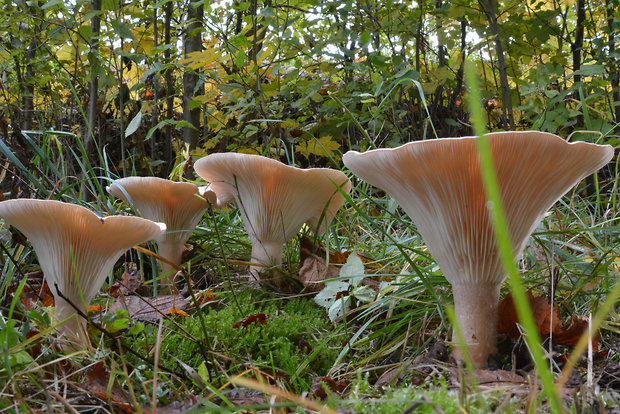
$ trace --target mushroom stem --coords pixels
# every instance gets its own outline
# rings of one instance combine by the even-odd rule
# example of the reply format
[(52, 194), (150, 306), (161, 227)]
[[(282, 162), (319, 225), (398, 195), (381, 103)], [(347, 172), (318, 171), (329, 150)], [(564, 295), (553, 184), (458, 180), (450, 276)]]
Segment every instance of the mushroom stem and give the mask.
[(59, 323), (67, 319), (65, 322), (58, 326), (58, 330), (65, 335), (68, 343), (62, 347), (67, 350), (76, 349), (84, 349), (90, 347), (90, 340), (86, 330), (86, 320), (78, 314), (72, 304), (85, 315), (86, 311), (83, 306), (80, 298), (75, 298), (75, 300), (71, 300), (72, 305), (58, 295), (54, 295), (56, 318), (56, 322)]
[[(159, 242), (157, 243), (159, 256), (163, 257), (168, 261), (178, 266), (182, 263), (182, 256), (184, 248), (184, 244)], [(166, 262), (160, 260), (161, 267), (161, 271), (164, 276), (161, 280), (162, 287), (161, 291), (169, 293), (175, 286), (174, 279), (177, 269)]]
[[(466, 344), (468, 352), (475, 368), (486, 368), (489, 355), (495, 352), (497, 329), (499, 295), (501, 283), (474, 284), (452, 283), (456, 318)], [(462, 360), (463, 357), (457, 335), (453, 332), (453, 341), (455, 345), (453, 355), (456, 360)]]
[[(283, 242), (262, 242), (257, 240), (253, 242), (252, 249), (252, 261), (269, 266), (280, 266), (282, 263), (282, 258)], [(261, 279), (260, 275), (269, 271), (269, 267), (257, 266), (250, 266), (250, 274), (257, 280)], [(277, 272), (273, 272), (273, 282), (278, 286), (281, 278)]]

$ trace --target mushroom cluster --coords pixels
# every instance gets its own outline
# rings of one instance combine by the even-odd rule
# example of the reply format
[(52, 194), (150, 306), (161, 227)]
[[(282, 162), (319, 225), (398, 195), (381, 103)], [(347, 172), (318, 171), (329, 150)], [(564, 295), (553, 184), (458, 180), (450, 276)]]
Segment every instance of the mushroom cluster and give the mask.
[(75, 348), (83, 348), (89, 344), (89, 338), (86, 332), (86, 321), (78, 312), (85, 316), (88, 304), (96, 294), (111, 271), (117, 259), (128, 249), (135, 245), (154, 239), (164, 232), (166, 228), (164, 224), (137, 217), (125, 216), (110, 216), (101, 218), (84, 207), (52, 200), (15, 199), (0, 202), (0, 216), (23, 233), (31, 243), (36, 253), (45, 278), (54, 296), (57, 322), (63, 322), (58, 328), (69, 340)]
[[(338, 170), (322, 168), (299, 169), (262, 156), (237, 153), (219, 153), (206, 156), (195, 162), (195, 169), (198, 175), (207, 181), (217, 196), (216, 206), (221, 207), (234, 199), (241, 213), (245, 228), (252, 242), (252, 259), (264, 266), (251, 266), (250, 273), (257, 279), (271, 266), (279, 266), (282, 262), (283, 244), (297, 234), (305, 222), (314, 232), (323, 233), (344, 201), (344, 195), (350, 192), (351, 184), (345, 174)], [(280, 281), (279, 275), (273, 274), (274, 285), (279, 285)]]
[(109, 193), (120, 199), (133, 205), (143, 217), (154, 221), (166, 223), (167, 231), (155, 239), (158, 247), (159, 255), (168, 262), (161, 262), (161, 268), (164, 275), (163, 283), (165, 290), (173, 290), (173, 272), (181, 263), (184, 246), (210, 204), (215, 204), (216, 198), (215, 193), (206, 187), (200, 187), (188, 182), (176, 182), (155, 177), (126, 177), (115, 181), (106, 189)]
[[(351, 150), (344, 155), (343, 162), (353, 173), (372, 185), (382, 189), (395, 199), (412, 219), (453, 290), (457, 320), (466, 340), (466, 345), (476, 368), (484, 368), (496, 345), (497, 309), (501, 284), (505, 277), (489, 215), (489, 206), (485, 195), (475, 137), (463, 137), (412, 142), (393, 149), (378, 149), (361, 153)], [(569, 143), (554, 134), (530, 131), (526, 132), (504, 132), (487, 134), (490, 141), (515, 258), (520, 256), (528, 238), (546, 211), (564, 194), (586, 176), (594, 172), (609, 162), (613, 155), (613, 147), (580, 142)], [(462, 350), (456, 347), (455, 357), (460, 359)]]
[(133, 206), (144, 218), (128, 216), (99, 217), (85, 207), (51, 200), (17, 199), (0, 202), (0, 217), (23, 232), (31, 242), (55, 299), (56, 317), (60, 323), (58, 329), (66, 335), (75, 348), (85, 348), (89, 343), (84, 315), (90, 301), (97, 293), (119, 256), (132, 246), (151, 240), (156, 240), (160, 256), (165, 260), (162, 268), (169, 286), (173, 286), (171, 271), (180, 265), (184, 245), (210, 204), (220, 207), (236, 199), (253, 243), (253, 255), (263, 264), (281, 264), (282, 244), (292, 237), (306, 223), (317, 232), (324, 231), (352, 187), (343, 172), (329, 169), (301, 170), (264, 157), (235, 154), (218, 154), (203, 158), (196, 168), (213, 185), (209, 188), (152, 177), (128, 177), (116, 180), (107, 188), (109, 193)]
[[(82, 317), (90, 300), (95, 296), (120, 255), (132, 246), (154, 239), (157, 243), (167, 281), (172, 286), (170, 271), (180, 265), (184, 245), (210, 204), (218, 208), (235, 201), (252, 244), (253, 265), (249, 271), (256, 279), (264, 281), (268, 272), (276, 286), (281, 284), (281, 275), (268, 270), (281, 266), (283, 245), (306, 224), (317, 234), (324, 233), (353, 186), (342, 171), (326, 168), (299, 169), (262, 156), (234, 153), (220, 153), (206, 156), (194, 163), (196, 172), (209, 183), (209, 188), (151, 177), (129, 177), (117, 180), (108, 187), (110, 194), (132, 205), (144, 218), (125, 216), (99, 217), (86, 208), (57, 201), (22, 199), (0, 202), (0, 217), (23, 232), (31, 242), (54, 295), (59, 328), (77, 348), (88, 346), (89, 340)], [(496, 345), (497, 308), (501, 284), (505, 278), (490, 217), (488, 200), (485, 195), (475, 136), (413, 142), (394, 149), (379, 149), (362, 153), (348, 151), (342, 161), (354, 174), (391, 195), (412, 219), (453, 290), (457, 321), (464, 335), (467, 349), (476, 367), (484, 368)], [(515, 258), (521, 255), (530, 234), (548, 209), (567, 191), (585, 177), (609, 162), (613, 155), (613, 147), (580, 142), (571, 144), (552, 134), (530, 131), (488, 134)], [(460, 359), (463, 350), (456, 346), (455, 357)]]

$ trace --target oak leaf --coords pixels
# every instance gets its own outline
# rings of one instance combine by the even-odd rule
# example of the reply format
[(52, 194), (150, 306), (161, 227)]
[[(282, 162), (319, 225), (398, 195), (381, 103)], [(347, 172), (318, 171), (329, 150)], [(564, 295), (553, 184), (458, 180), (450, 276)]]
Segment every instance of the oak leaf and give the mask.
[[(541, 296), (534, 296), (531, 291), (527, 292), (530, 305), (538, 331), (542, 338), (547, 338), (552, 334), (554, 344), (568, 346), (575, 346), (582, 334), (588, 330), (588, 317), (573, 314), (567, 323), (563, 323), (558, 316), (558, 311), (557, 307), (553, 307)], [(498, 309), (498, 334), (506, 334), (513, 338), (519, 338), (521, 335), (517, 326), (518, 320), (515, 306), (510, 292), (499, 304)], [(597, 349), (600, 335), (597, 334), (593, 336), (593, 349)]]

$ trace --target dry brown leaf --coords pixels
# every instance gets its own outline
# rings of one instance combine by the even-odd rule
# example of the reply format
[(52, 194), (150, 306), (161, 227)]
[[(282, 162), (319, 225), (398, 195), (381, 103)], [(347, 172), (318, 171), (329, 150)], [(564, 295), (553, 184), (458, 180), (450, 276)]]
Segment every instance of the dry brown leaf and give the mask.
[(110, 308), (109, 312), (114, 312), (120, 309), (126, 309), (129, 313), (130, 317), (137, 320), (150, 321), (154, 321), (162, 318), (174, 309), (177, 311), (174, 312), (182, 311), (187, 308), (188, 304), (187, 300), (182, 295), (175, 295), (163, 296), (152, 298), (147, 298), (133, 295), (131, 296), (121, 296)]
[[(539, 333), (543, 338), (549, 337), (550, 333), (550, 322), (553, 321), (553, 342), (558, 345), (573, 346), (578, 342), (579, 338), (588, 328), (588, 321), (587, 317), (576, 315), (572, 315), (570, 320), (564, 325), (559, 318), (557, 307), (551, 308), (551, 305), (541, 296), (535, 297), (530, 290), (527, 293), (530, 304)], [(518, 318), (511, 294), (510, 293), (499, 303), (498, 310), (498, 333), (507, 335), (513, 338), (520, 338), (520, 333), (517, 326)], [(597, 349), (599, 336), (598, 334), (593, 337), (593, 349)]]
[[(340, 277), (340, 265), (345, 264), (351, 252), (330, 251), (329, 256), (329, 267), (326, 261), (326, 250), (321, 247), (315, 247), (313, 241), (307, 237), (300, 238), (300, 260), (301, 266), (299, 272), (299, 277), (301, 282), (308, 292), (319, 292), (325, 287), (324, 280)], [(363, 279), (362, 283), (376, 290), (377, 290), (380, 283), (367, 277)], [(358, 255), (364, 264), (366, 269), (373, 273), (378, 273), (372, 270), (372, 266), (367, 266), (368, 263), (374, 264), (372, 260), (358, 253)]]
[[(156, 414), (172, 414), (183, 413), (192, 407), (198, 404), (198, 397), (191, 395), (181, 401), (172, 402), (164, 406), (156, 406)], [(150, 406), (143, 407), (143, 413), (150, 413), (153, 411)]]
[(103, 360), (101, 360), (88, 370), (86, 377), (86, 388), (93, 394), (105, 401), (107, 401), (117, 408), (125, 412), (133, 413), (135, 411), (129, 402), (124, 393), (117, 383), (114, 383), (108, 395), (109, 374), (105, 369), (103, 362)]
[(301, 267), (299, 271), (299, 277), (301, 282), (308, 292), (318, 292), (324, 288), (323, 280), (334, 278), (339, 276), (339, 268), (332, 265), (345, 263), (349, 253), (330, 252), (329, 261), (329, 266), (327, 266), (326, 259), (326, 250), (320, 247), (315, 249), (313, 242), (310, 238), (302, 237), (300, 241), (300, 259)]
[(20, 295), (20, 301), (26, 310), (30, 310), (36, 308), (40, 298), (41, 305), (47, 307), (54, 306), (54, 298), (48, 285), (45, 281), (42, 285), (32, 285), (26, 284), (23, 289)]
[(397, 365), (397, 366), (390, 369), (382, 373), (375, 383), (374, 385), (378, 387), (392, 385), (396, 385), (401, 377), (405, 370), (402, 362)]
[[(559, 329), (556, 331), (554, 328), (554, 343), (555, 343), (567, 346), (575, 346), (579, 340), (581, 335), (588, 330), (588, 317), (580, 315), (572, 314), (570, 320)], [(592, 345), (594, 350), (598, 349), (598, 345), (600, 334), (595, 334), (592, 340), (593, 344)]]
[[(526, 379), (520, 375), (510, 371), (500, 370), (492, 370), (476, 369), (475, 372), (476, 381), (478, 384), (487, 386), (492, 385), (496, 386), (509, 384), (518, 385), (527, 385)], [(452, 367), (450, 370), (450, 382), (454, 385), (459, 387), (464, 374), (465, 379), (469, 382), (468, 373), (463, 373), (461, 368)]]
[(124, 263), (124, 271), (121, 278), (121, 281), (115, 283), (108, 288), (111, 297), (119, 297), (121, 294), (126, 296), (131, 294), (136, 291), (141, 287), (142, 283), (138, 273), (137, 268), (134, 263)]
[[(226, 394), (226, 398), (235, 406), (256, 405), (264, 405), (268, 404), (268, 399), (262, 392), (245, 388), (238, 388), (232, 390)], [(221, 405), (222, 401), (219, 397), (214, 399), (214, 403)]]
[(321, 400), (325, 400), (328, 396), (326, 390), (326, 388), (331, 391), (340, 394), (347, 388), (348, 384), (345, 382), (337, 382), (327, 375), (322, 377), (317, 377), (313, 378), (311, 388), (311, 394), (316, 398)]

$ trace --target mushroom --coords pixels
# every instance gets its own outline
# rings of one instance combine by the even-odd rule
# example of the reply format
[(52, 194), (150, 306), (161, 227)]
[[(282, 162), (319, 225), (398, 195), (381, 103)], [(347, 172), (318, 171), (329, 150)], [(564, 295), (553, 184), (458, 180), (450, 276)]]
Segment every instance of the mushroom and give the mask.
[[(209, 155), (196, 161), (194, 166), (197, 174), (206, 180), (217, 196), (216, 206), (222, 206), (235, 199), (238, 206), (246, 229), (252, 242), (252, 258), (264, 266), (281, 265), (283, 244), (297, 234), (305, 222), (316, 233), (323, 233), (344, 201), (343, 193), (351, 192), (351, 184), (345, 174), (338, 170), (323, 168), (299, 169), (262, 156), (238, 153), (219, 153)], [(263, 266), (252, 266), (249, 273), (257, 279), (264, 270)], [(276, 276), (273, 281), (279, 286), (280, 279)]]
[[(505, 277), (490, 218), (481, 173), (475, 137), (427, 140), (409, 143), (397, 148), (372, 150), (362, 154), (355, 151), (348, 151), (343, 158), (344, 164), (356, 175), (371, 184), (384, 190), (395, 199), (412, 219), (446, 278), (452, 284), (456, 317), (475, 367), (480, 368), (485, 366), (496, 345), (497, 309), (501, 284)], [(570, 143), (551, 133), (530, 131), (526, 132), (502, 132), (489, 134), (499, 184), (515, 257), (519, 257), (524, 249), (527, 239), (547, 210), (574, 185), (609, 162), (613, 155), (613, 147), (580, 142)], [(456, 346), (455, 358), (461, 358), (462, 351)]]
[(162, 261), (161, 266), (165, 278), (164, 285), (173, 286), (173, 270), (181, 264), (184, 246), (192, 232), (199, 222), (210, 203), (214, 205), (216, 198), (215, 193), (205, 187), (200, 187), (188, 182), (176, 182), (155, 177), (126, 177), (114, 181), (107, 189), (110, 194), (131, 204), (140, 212), (143, 217), (154, 221), (166, 223), (167, 232), (156, 238), (159, 255), (175, 266)]
[(84, 207), (53, 200), (16, 199), (0, 202), (0, 216), (7, 222), (21, 231), (30, 241), (37, 255), (41, 268), (54, 296), (57, 322), (69, 319), (58, 328), (76, 348), (83, 348), (90, 343), (86, 330), (86, 321), (77, 313), (76, 309), (85, 314), (89, 302), (97, 293), (119, 257), (132, 246), (153, 239), (165, 231), (165, 225), (138, 217), (122, 216), (110, 216), (102, 218)]

